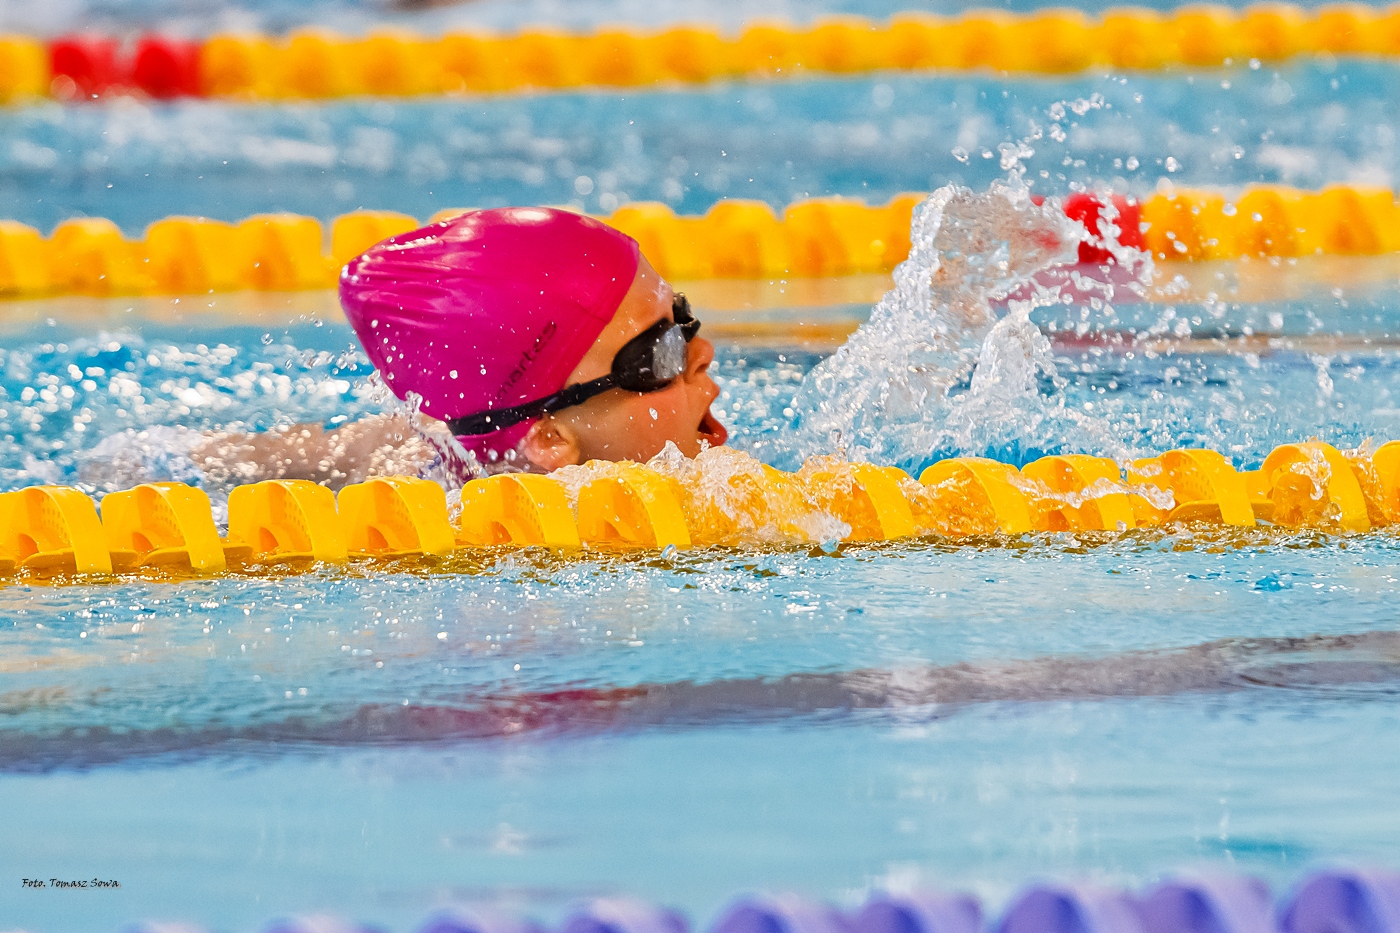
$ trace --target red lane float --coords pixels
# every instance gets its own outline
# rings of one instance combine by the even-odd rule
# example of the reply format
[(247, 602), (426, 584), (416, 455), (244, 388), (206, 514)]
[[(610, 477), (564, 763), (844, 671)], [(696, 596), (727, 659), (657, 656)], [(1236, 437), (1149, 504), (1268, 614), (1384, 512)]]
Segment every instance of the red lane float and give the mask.
[(131, 49), (124, 49), (116, 39), (84, 35), (62, 37), (50, 43), (48, 59), (50, 78), (49, 91), (55, 98), (66, 101), (98, 98), (135, 91), (159, 99), (203, 95), (200, 78), (201, 43), (158, 36), (144, 36)]
[[(1079, 192), (1068, 195), (1063, 201), (1062, 208), (1067, 217), (1082, 224), (1090, 234), (1090, 238), (1081, 242), (1078, 248), (1078, 262), (1099, 264), (1116, 262), (1111, 252), (1104, 244), (1105, 232), (1101, 227), (1106, 206), (1099, 195)], [(1122, 246), (1143, 249), (1144, 241), (1141, 225), (1141, 204), (1135, 197), (1112, 194), (1111, 201), (1116, 212), (1112, 224), (1118, 228), (1117, 240)], [(1044, 203), (1045, 195), (1032, 195), (1031, 199), (1037, 206)]]
[[(1100, 226), (1105, 207), (1100, 197), (1085, 193), (1073, 193), (1063, 201), (1063, 210), (1068, 217), (1083, 224), (1096, 242), (1086, 240), (1079, 244), (1079, 261), (1083, 263), (1105, 263), (1114, 261), (1111, 252), (1101, 244), (1105, 233)], [(1144, 242), (1141, 226), (1141, 207), (1137, 199), (1113, 194), (1112, 201), (1117, 214), (1112, 222), (1118, 229), (1117, 242), (1126, 247), (1142, 249)]]
[(49, 47), (49, 62), (51, 77), (51, 93), (60, 100), (89, 99), (111, 93), (122, 87), (121, 75), (124, 70), (118, 62), (118, 43), (113, 39), (88, 36), (74, 36), (54, 40)]
[(202, 94), (200, 83), (200, 66), (201, 44), (194, 42), (149, 36), (140, 40), (132, 57), (131, 84), (153, 98), (164, 99)]

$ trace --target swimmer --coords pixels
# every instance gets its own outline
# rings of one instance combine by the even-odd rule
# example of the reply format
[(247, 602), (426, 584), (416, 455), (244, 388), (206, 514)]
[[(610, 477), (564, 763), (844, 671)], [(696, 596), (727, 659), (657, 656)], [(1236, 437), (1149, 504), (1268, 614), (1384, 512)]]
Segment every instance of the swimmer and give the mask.
[[(727, 441), (727, 431), (710, 410), (720, 391), (707, 371), (715, 356), (684, 296), (674, 292), (626, 235), (596, 220), (564, 211), (534, 207), (480, 210), (390, 238), (351, 261), (341, 272), (340, 300), (351, 325), (387, 387), (401, 400), (418, 399), (421, 413), (439, 421), (486, 468), (545, 472), (591, 460), (647, 460), (672, 443), (687, 457)], [(305, 478), (337, 486), (379, 473), (417, 473), (441, 453), (399, 416), (368, 418), (331, 431), (307, 424), (258, 435), (220, 435), (192, 447), (190, 458), (216, 481), (251, 482), (267, 478)]]

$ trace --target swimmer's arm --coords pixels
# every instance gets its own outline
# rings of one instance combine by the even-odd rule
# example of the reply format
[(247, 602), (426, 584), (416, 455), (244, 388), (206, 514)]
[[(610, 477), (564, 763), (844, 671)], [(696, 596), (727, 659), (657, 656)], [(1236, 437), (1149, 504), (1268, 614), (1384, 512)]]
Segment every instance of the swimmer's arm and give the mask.
[(216, 434), (191, 449), (190, 457), (213, 481), (228, 484), (252, 483), (272, 479), (304, 479), (336, 488), (378, 475), (416, 475), (436, 453), (403, 415), (370, 416), (328, 431), (318, 424), (303, 424), (252, 434)]

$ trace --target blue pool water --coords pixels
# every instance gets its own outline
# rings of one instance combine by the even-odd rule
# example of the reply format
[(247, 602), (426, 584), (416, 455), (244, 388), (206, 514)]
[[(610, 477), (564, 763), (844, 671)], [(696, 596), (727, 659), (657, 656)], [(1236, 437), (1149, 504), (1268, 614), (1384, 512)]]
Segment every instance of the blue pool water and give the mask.
[[(424, 219), (443, 207), (564, 202), (605, 214), (630, 201), (663, 201), (682, 213), (702, 213), (719, 197), (764, 199), (779, 210), (796, 199), (837, 194), (882, 203), (899, 192), (932, 190), (951, 181), (981, 189), (1002, 174), (998, 146), (1040, 131), (1027, 179), (1039, 192), (1060, 193), (1095, 182), (1138, 195), (1152, 194), (1161, 179), (1182, 186), (1239, 186), (1259, 182), (1313, 188), (1336, 182), (1390, 187), (1396, 178), (1400, 108), (1393, 93), (1400, 65), (1357, 58), (1179, 74), (1092, 75), (1060, 79), (996, 80), (986, 76), (891, 74), (641, 92), (602, 92), (267, 106), (204, 102), (63, 107), (56, 104), (0, 112), (0, 196), (11, 217), (46, 229), (73, 215), (109, 216), (132, 235), (171, 212), (235, 220), (260, 211), (288, 210), (326, 219), (357, 208), (402, 210)], [(1060, 121), (1064, 139), (1056, 141), (1048, 111), (1057, 101), (1094, 100), (1103, 105)]]
[[(636, 894), (707, 918), (739, 890), (791, 891), (851, 904), (872, 888), (946, 887), (975, 891), (995, 907), (1031, 878), (1078, 878), (1135, 886), (1189, 868), (1251, 872), (1283, 885), (1308, 866), (1339, 861), (1394, 865), (1397, 659), (1397, 537), (1192, 531), (958, 545), (933, 539), (858, 546), (775, 545), (627, 556), (490, 552), (294, 575), (3, 584), (0, 598), (0, 928), (63, 933), (158, 919), (249, 932), (276, 915), (328, 912), (406, 932), (437, 906), (482, 902), (547, 919), (592, 894)], [(133, 234), (169, 212), (231, 218), (288, 209), (326, 218), (361, 206), (429, 215), (443, 206), (570, 202), (596, 212), (647, 198), (699, 213), (721, 198), (886, 197), (960, 181), (981, 193), (1004, 174), (996, 148), (1040, 128), (1025, 180), (1052, 195), (1095, 184), (1146, 195), (1161, 186), (1396, 184), (1395, 65), (1330, 59), (1253, 69), (1047, 79), (897, 75), (655, 91), (257, 107), (223, 103), (43, 105), (0, 112), (0, 215), (47, 228), (73, 215), (108, 215)], [(871, 448), (911, 471), (941, 455), (992, 455), (1022, 463), (1046, 453), (1080, 451), (1124, 457), (1201, 444), (1252, 468), (1276, 444), (1315, 436), (1343, 447), (1400, 437), (1400, 261), (1382, 258), (1166, 267), (1143, 296), (1120, 295), (1111, 311), (1040, 307), (1031, 317), (1050, 350), (1028, 393), (991, 394), (971, 428), (917, 435), (892, 427)], [(354, 419), (389, 408), (329, 294), (10, 302), (0, 305), (0, 490), (53, 481), (100, 493), (166, 477), (203, 484), (218, 506), (228, 486), (196, 471), (181, 450), (192, 435)], [(739, 287), (683, 282), (720, 347), (714, 370), (733, 445), (789, 470), (820, 449), (792, 440), (805, 415), (802, 382), (870, 312), (880, 289)], [(408, 14), (377, 3), (60, 2), (0, 5), (4, 29), (163, 25), (193, 34), (243, 25), (408, 25), (716, 21), (733, 28), (742, 15), (890, 14), (894, 5), (839, 0), (759, 6), (481, 1)], [(121, 889), (72, 893), (20, 890), (19, 877), (117, 878)], [(1050, 108), (1061, 99), (1091, 102), (1061, 121), (1065, 140), (1053, 139)], [(974, 371), (958, 372), (952, 398), (973, 396)]]

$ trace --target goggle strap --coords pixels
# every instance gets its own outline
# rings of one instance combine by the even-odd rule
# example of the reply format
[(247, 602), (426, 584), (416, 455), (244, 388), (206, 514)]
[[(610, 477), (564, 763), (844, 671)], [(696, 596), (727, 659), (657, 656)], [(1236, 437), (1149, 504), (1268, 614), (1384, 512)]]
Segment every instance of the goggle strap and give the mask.
[(547, 397), (512, 407), (492, 410), (446, 421), (449, 430), (456, 436), (489, 434), (518, 424), (527, 420), (584, 403), (595, 396), (616, 387), (616, 378), (612, 373), (597, 379), (567, 387), (561, 391)]
[(568, 387), (544, 400), (540, 414), (546, 414), (582, 404), (592, 398), (617, 386), (616, 374), (610, 373), (594, 380)]

